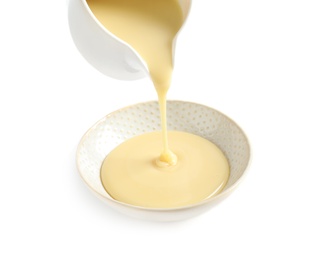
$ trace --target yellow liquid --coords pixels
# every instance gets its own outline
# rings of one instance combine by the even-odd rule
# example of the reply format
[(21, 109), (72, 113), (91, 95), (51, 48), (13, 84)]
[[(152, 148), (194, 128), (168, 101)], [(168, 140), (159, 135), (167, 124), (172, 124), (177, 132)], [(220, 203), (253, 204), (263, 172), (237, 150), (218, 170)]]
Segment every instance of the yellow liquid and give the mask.
[(167, 137), (166, 120), (166, 95), (170, 85), (173, 68), (173, 60), (172, 47), (174, 38), (181, 27), (183, 23), (183, 14), (180, 6), (177, 0), (87, 0), (89, 7), (98, 20), (112, 33), (132, 46), (142, 57), (146, 62), (149, 72), (157, 93), (160, 107), (162, 131), (164, 143), (162, 152), (159, 159), (164, 163), (172, 165), (176, 163), (177, 159), (173, 153), (169, 150)]
[(225, 185), (227, 181), (229, 173), (229, 166), (222, 152), (216, 145), (205, 139), (195, 135), (188, 133), (173, 131), (168, 132), (169, 143), (171, 148), (178, 158), (177, 164), (169, 167), (159, 167), (156, 163), (156, 158), (162, 147), (161, 136), (161, 132), (153, 132), (141, 135), (130, 139), (115, 148), (106, 158), (102, 166), (101, 171), (103, 184), (105, 188), (114, 199), (130, 204), (139, 206), (155, 208), (169, 208), (185, 206), (199, 202), (212, 196), (220, 192)]
[[(102, 165), (101, 174), (102, 182), (106, 190), (114, 199), (139, 206), (162, 208), (184, 206), (200, 201), (216, 194), (224, 187), (229, 175), (228, 164), (226, 159), (218, 148), (205, 139), (186, 133), (172, 132), (168, 134), (166, 124), (166, 95), (170, 86), (173, 67), (173, 41), (183, 22), (183, 16), (181, 8), (177, 0), (86, 0), (89, 6), (95, 16), (109, 31), (132, 46), (142, 57), (146, 63), (155, 88), (157, 92), (161, 115), (162, 133), (152, 133), (135, 137), (122, 144), (109, 154)], [(169, 145), (168, 141), (174, 143)]]

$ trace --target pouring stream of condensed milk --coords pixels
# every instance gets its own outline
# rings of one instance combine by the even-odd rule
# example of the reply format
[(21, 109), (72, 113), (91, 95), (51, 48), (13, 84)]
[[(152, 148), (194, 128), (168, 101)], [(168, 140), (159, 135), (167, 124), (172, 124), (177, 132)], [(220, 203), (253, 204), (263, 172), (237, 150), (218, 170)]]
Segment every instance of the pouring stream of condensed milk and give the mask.
[(162, 131), (164, 143), (163, 151), (159, 157), (158, 164), (163, 165), (172, 165), (176, 164), (177, 158), (168, 148), (168, 144), (166, 124), (166, 95), (170, 86), (173, 67), (173, 41), (176, 35), (183, 23), (183, 16), (181, 8), (177, 0), (173, 0), (87, 0), (88, 4), (94, 14), (101, 23), (112, 33), (132, 46), (141, 56), (146, 62), (152, 80), (158, 95), (161, 114)]
[[(117, 200), (139, 206), (164, 208), (183, 206), (198, 202), (217, 193), (224, 187), (229, 175), (229, 167), (227, 161), (219, 148), (210, 142), (198, 136), (180, 132), (168, 132), (166, 120), (166, 96), (170, 86), (173, 68), (173, 41), (184, 21), (183, 13), (178, 0), (87, 0), (88, 5), (95, 16), (110, 32), (132, 46), (144, 60), (148, 67), (149, 73), (157, 93), (160, 108), (162, 129), (161, 138), (158, 138), (159, 134), (155, 132), (136, 137), (126, 141), (109, 154), (102, 165), (101, 174), (102, 183), (109, 194)], [(161, 153), (155, 154), (161, 145)], [(167, 140), (172, 141), (172, 150)], [(205, 162), (204, 157), (208, 155), (209, 160)]]

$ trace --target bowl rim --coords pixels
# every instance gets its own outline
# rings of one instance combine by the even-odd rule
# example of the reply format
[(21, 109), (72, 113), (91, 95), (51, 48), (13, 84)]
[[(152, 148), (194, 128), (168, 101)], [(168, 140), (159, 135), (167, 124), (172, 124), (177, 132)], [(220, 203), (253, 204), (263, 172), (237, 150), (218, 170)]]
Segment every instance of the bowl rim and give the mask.
[[(170, 103), (183, 103), (197, 105), (202, 106), (215, 112), (221, 115), (226, 118), (231, 122), (239, 129), (247, 143), (248, 147), (248, 160), (243, 172), (239, 178), (228, 188), (221, 192), (207, 199), (202, 200), (196, 203), (178, 207), (164, 208), (160, 208), (144, 207), (131, 204), (123, 202), (116, 200), (111, 197), (104, 196), (93, 188), (91, 186), (83, 176), (79, 162), (79, 152), (82, 145), (88, 134), (96, 128), (100, 124), (110, 117), (117, 113), (135, 106), (151, 103), (159, 103), (155, 100), (151, 100), (128, 105), (109, 113), (99, 120), (92, 126), (86, 131), (80, 140), (76, 150), (76, 164), (78, 172), (82, 179), (90, 190), (95, 193), (98, 197), (111, 203), (112, 203), (129, 208), (151, 212), (174, 212), (199, 207), (217, 200), (223, 198), (236, 188), (243, 180), (247, 175), (248, 169), (251, 165), (252, 157), (251, 145), (247, 136), (241, 127), (232, 119), (228, 116), (218, 110), (206, 105), (196, 102), (181, 100), (167, 100), (167, 104)], [(104, 190), (105, 190), (104, 186), (102, 185)], [(107, 195), (109, 193), (106, 191)]]

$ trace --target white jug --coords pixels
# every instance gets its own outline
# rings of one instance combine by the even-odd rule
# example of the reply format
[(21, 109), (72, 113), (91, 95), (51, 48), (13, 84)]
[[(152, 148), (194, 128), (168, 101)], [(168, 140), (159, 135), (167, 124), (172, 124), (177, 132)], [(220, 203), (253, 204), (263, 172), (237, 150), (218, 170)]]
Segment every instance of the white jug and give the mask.
[[(87, 61), (103, 74), (117, 79), (128, 80), (135, 80), (149, 75), (147, 65), (138, 53), (128, 44), (114, 35), (103, 26), (93, 14), (88, 5), (86, 0), (70, 0), (68, 11), (70, 31), (73, 39), (78, 49)], [(185, 22), (189, 12), (191, 4), (191, 0), (178, 0), (183, 12)], [(174, 37), (173, 48), (174, 50), (176, 40), (178, 34)]]

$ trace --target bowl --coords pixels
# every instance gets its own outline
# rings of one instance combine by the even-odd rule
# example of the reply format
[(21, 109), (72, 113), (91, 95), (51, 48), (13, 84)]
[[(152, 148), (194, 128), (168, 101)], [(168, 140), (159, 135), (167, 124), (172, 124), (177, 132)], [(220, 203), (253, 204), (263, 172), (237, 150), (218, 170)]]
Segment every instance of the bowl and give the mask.
[(159, 107), (157, 101), (150, 101), (129, 106), (116, 111), (106, 116), (89, 129), (82, 138), (77, 149), (77, 168), (82, 178), (88, 187), (106, 204), (116, 210), (130, 216), (146, 220), (159, 221), (177, 221), (196, 216), (208, 210), (219, 203), (229, 195), (236, 188), (243, 178), (247, 168), (250, 158), (250, 146), (247, 137), (241, 128), (232, 120), (220, 112), (214, 109), (204, 105), (185, 101), (167, 101), (167, 118), (168, 130), (174, 130), (188, 132), (200, 136), (209, 140), (218, 146), (226, 156), (230, 166), (230, 177), (224, 189), (218, 194), (201, 202), (183, 207), (163, 209), (161, 208), (149, 208), (141, 207), (124, 203), (111, 198), (102, 185), (100, 177), (100, 171), (102, 163), (107, 155), (117, 146), (126, 140), (137, 135), (143, 134), (148, 132), (161, 130)]

